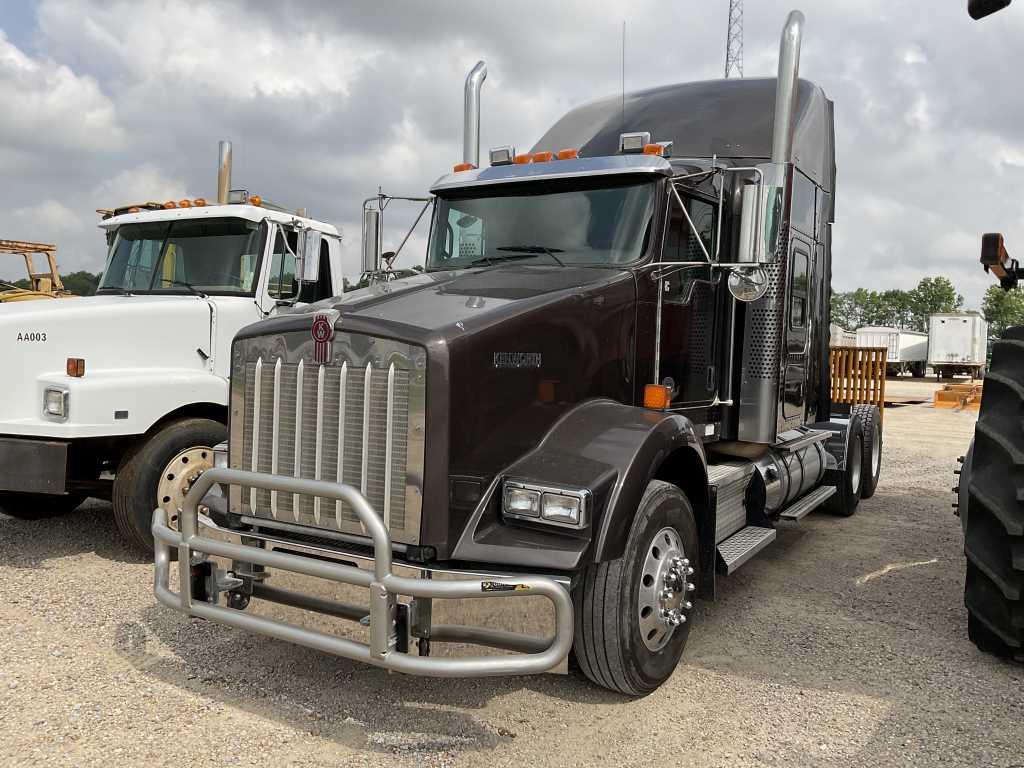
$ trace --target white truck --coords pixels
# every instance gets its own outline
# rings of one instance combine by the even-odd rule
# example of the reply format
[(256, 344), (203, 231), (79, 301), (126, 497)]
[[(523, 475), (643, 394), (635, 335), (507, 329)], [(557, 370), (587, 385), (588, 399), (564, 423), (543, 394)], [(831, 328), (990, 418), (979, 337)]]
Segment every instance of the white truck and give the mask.
[(151, 521), (154, 504), (175, 521), (183, 498), (200, 472), (213, 465), (213, 447), (227, 438), (231, 341), (239, 329), (299, 303), (313, 302), (343, 293), (340, 240), (336, 227), (281, 208), (243, 190), (231, 190), (231, 145), (220, 142), (217, 205), (201, 199), (133, 205), (102, 212), (109, 253), (96, 296), (61, 302), (23, 302), (0, 305), (0, 353), (5, 361), (4, 397), (0, 399), (0, 510), (21, 519), (37, 519), (72, 511), (88, 496), (112, 499), (116, 525), (131, 543), (152, 549)]
[(928, 334), (922, 332), (882, 326), (866, 326), (856, 330), (856, 347), (887, 347), (887, 357), (886, 372), (888, 376), (896, 376), (902, 373), (911, 373), (913, 377), (920, 378), (925, 375), (928, 356)]
[(985, 373), (987, 357), (987, 323), (979, 313), (975, 312), (965, 313), (942, 313), (932, 314), (929, 318), (929, 348), (928, 363), (934, 370), (938, 378), (951, 378), (957, 374), (969, 374), (972, 379)]

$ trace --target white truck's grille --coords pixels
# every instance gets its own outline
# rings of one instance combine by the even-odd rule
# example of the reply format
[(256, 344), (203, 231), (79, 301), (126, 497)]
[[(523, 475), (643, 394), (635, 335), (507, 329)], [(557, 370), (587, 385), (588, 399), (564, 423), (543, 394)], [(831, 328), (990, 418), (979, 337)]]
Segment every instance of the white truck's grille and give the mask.
[[(396, 541), (415, 544), (418, 540), (422, 485), (425, 358), (421, 349), (361, 335), (337, 335), (331, 360), (324, 365), (312, 362), (312, 344), (289, 339), (284, 344), (268, 345), (268, 339), (250, 339), (236, 345), (232, 400), (231, 465), (244, 470), (346, 483), (359, 489), (382, 518)], [(353, 511), (342, 502), (305, 495), (243, 487), (232, 490), (232, 510), (252, 517), (355, 534), (363, 532)]]

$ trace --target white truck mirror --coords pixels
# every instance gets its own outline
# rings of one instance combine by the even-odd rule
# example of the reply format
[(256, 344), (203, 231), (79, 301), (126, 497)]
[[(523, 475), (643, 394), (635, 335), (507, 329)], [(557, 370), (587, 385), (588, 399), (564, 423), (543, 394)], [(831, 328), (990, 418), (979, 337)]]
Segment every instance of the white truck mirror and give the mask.
[(297, 255), (301, 263), (297, 270), (303, 282), (317, 282), (319, 278), (320, 254), (322, 235), (320, 231), (308, 228), (297, 231)]

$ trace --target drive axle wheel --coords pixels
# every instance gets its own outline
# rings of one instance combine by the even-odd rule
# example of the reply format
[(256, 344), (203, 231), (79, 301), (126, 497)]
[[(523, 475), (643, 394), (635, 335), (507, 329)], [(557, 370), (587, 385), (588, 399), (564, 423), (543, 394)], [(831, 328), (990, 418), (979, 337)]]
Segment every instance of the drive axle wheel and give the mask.
[(120, 531), (131, 544), (150, 553), (154, 547), (151, 526), (154, 507), (159, 507), (165, 511), (169, 527), (176, 528), (184, 498), (202, 472), (213, 466), (213, 447), (226, 439), (226, 427), (219, 422), (202, 418), (185, 418), (168, 423), (158, 431), (144, 438), (140, 445), (122, 460), (114, 482), (113, 503), (115, 520)]
[(858, 404), (851, 407), (851, 412), (859, 415), (861, 419), (863, 440), (863, 450), (861, 476), (861, 499), (871, 498), (874, 494), (880, 478), (882, 446), (882, 431), (881, 416), (877, 406), (868, 404)]
[(692, 623), (692, 598), (698, 578), (697, 533), (692, 510), (684, 492), (670, 483), (651, 480), (641, 501), (621, 558), (588, 566), (575, 599), (575, 656), (584, 675), (598, 685), (633, 696), (648, 695), (672, 675), (683, 651)]

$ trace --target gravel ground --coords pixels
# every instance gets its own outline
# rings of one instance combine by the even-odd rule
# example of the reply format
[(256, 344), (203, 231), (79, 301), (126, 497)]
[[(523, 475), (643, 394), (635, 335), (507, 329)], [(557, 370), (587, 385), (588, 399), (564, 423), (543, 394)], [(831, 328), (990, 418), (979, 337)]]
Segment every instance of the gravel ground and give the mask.
[(949, 507), (955, 457), (964, 451), (973, 427), (974, 415), (914, 405), (887, 410), (884, 477), (876, 495), (847, 520), (815, 514), (780, 533), (778, 542), (721, 585), (717, 603), (701, 605), (689, 646), (674, 677), (654, 695), (633, 702), (564, 676), (458, 681), (407, 678), (158, 609), (151, 593), (151, 566), (121, 546), (106, 505), (94, 502), (61, 519), (31, 523), (0, 517), (0, 766), (18, 765), (467, 766), (660, 765), (1024, 766), (1024, 670), (981, 654), (966, 640), (960, 528)]

